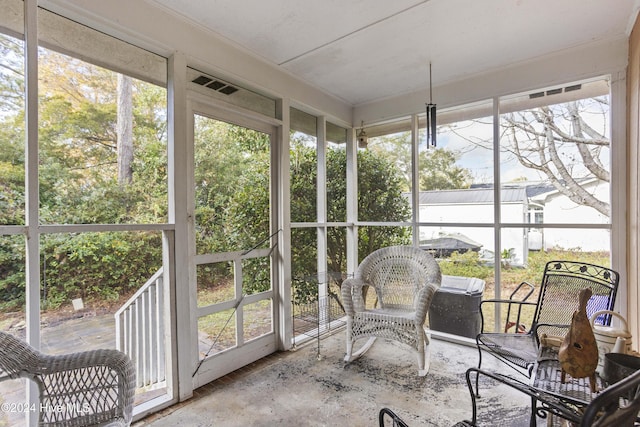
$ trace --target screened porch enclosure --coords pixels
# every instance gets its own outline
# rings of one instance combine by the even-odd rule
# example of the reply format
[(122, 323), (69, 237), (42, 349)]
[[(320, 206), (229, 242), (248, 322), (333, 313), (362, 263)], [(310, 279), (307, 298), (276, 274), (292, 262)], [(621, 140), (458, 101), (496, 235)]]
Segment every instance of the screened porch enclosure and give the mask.
[[(522, 282), (540, 283), (545, 263), (552, 260), (582, 261), (613, 268), (626, 277), (625, 189), (624, 102), (625, 81), (616, 64), (588, 73), (545, 74), (528, 82), (464, 97), (447, 84), (441, 94), (457, 94), (437, 108), (436, 146), (426, 145), (426, 114), (421, 104), (391, 112), (364, 105), (333, 110), (322, 96), (315, 105), (304, 91), (269, 88), (270, 73), (254, 72), (250, 78), (200, 60), (188, 49), (150, 49), (148, 44), (67, 16), (57, 7), (19, 0), (0, 0), (0, 123), (0, 328), (51, 354), (115, 347), (130, 356), (137, 369), (136, 418), (190, 397), (195, 389), (265, 357), (342, 328), (344, 321), (340, 287), (370, 252), (392, 245), (412, 245), (434, 254), (443, 274), (485, 281), (482, 299), (506, 297)], [(482, 312), (486, 327), (502, 331), (506, 313), (499, 305)], [(12, 383), (11, 393), (0, 384), (0, 398), (7, 402), (25, 400), (27, 384)], [(0, 424), (27, 425), (33, 416), (0, 414)], [(630, 291), (622, 283), (616, 309), (626, 313)], [(446, 337), (466, 346), (469, 337)], [(372, 292), (367, 303), (374, 306), (376, 297)]]

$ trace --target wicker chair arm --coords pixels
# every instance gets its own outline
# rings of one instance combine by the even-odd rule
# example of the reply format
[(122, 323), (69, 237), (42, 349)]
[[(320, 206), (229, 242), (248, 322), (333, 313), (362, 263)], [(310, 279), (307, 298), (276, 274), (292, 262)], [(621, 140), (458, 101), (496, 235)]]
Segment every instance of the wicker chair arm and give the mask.
[(341, 286), (341, 291), (342, 299), (345, 311), (348, 316), (354, 316), (356, 312), (361, 312), (365, 310), (365, 305), (363, 287), (370, 285), (361, 279), (356, 277), (352, 278), (348, 278), (344, 280)]
[(38, 386), (40, 395), (39, 418), (39, 426), (116, 426), (127, 426), (131, 423), (136, 383), (134, 365), (127, 355), (114, 349), (103, 349), (60, 355), (46, 355), (36, 350), (21, 340), (7, 333), (0, 332), (0, 374), (0, 379), (9, 379), (26, 378), (33, 380)]
[(119, 420), (119, 424), (128, 425), (131, 421), (135, 390), (135, 370), (132, 362), (124, 353), (111, 349), (101, 349), (61, 355), (40, 355), (38, 364), (27, 376), (32, 376), (38, 382), (40, 389), (41, 407), (54, 409), (41, 411), (41, 424), (64, 422), (73, 419), (83, 420), (79, 425), (104, 423)]
[(38, 366), (33, 367), (34, 373), (42, 375), (48, 375), (70, 371), (78, 369), (87, 369), (102, 366), (110, 368), (124, 374), (129, 367), (130, 361), (128, 357), (123, 353), (119, 351), (111, 349), (100, 349), (75, 353), (69, 353), (61, 355), (47, 355), (40, 353)]
[(27, 344), (10, 334), (4, 332), (0, 332), (0, 374), (0, 380), (15, 379), (25, 377), (25, 372), (31, 371), (40, 364), (41, 354)]
[(416, 299), (415, 309), (416, 308), (415, 318), (416, 324), (423, 325), (426, 319), (427, 314), (433, 298), (436, 293), (440, 287), (440, 283), (433, 283), (433, 282), (420, 289)]

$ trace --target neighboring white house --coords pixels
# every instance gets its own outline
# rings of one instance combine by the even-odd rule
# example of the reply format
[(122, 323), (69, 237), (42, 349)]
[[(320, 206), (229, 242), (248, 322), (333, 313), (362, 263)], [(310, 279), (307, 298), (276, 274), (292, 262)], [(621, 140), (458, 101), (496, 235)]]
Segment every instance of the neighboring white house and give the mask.
[[(586, 234), (583, 229), (559, 228), (548, 228), (540, 229), (527, 227), (527, 224), (563, 224), (567, 223), (608, 224), (610, 219), (588, 206), (576, 204), (549, 184), (524, 182), (506, 185), (501, 189), (501, 202), (500, 217), (503, 224), (523, 224), (523, 228), (503, 228), (501, 236), (501, 248), (495, 251), (492, 225), (494, 214), (493, 196), (494, 191), (492, 187), (420, 192), (419, 213), (420, 222), (465, 223), (481, 224), (487, 223), (487, 227), (476, 226), (468, 227), (420, 227), (420, 243), (427, 244), (443, 237), (456, 237), (470, 239), (482, 245), (482, 250), (494, 253), (506, 251), (510, 253), (510, 263), (522, 265), (527, 258), (529, 250), (536, 250), (556, 248), (563, 249), (579, 249), (583, 251), (609, 250), (610, 230), (591, 230)], [(601, 200), (609, 200), (609, 185), (605, 182), (593, 179), (580, 185)]]
[[(530, 206), (538, 205), (543, 207), (543, 223), (552, 224), (574, 223), (595, 224), (610, 224), (610, 218), (600, 213), (595, 209), (585, 205), (578, 205), (556, 190), (538, 194), (530, 198)], [(553, 248), (570, 249), (578, 248), (583, 251), (610, 251), (610, 230), (591, 230), (588, 234), (581, 229), (568, 229), (548, 228), (542, 230), (542, 248), (547, 249)], [(581, 187), (600, 200), (610, 202), (610, 190), (609, 183), (594, 179), (581, 183)]]

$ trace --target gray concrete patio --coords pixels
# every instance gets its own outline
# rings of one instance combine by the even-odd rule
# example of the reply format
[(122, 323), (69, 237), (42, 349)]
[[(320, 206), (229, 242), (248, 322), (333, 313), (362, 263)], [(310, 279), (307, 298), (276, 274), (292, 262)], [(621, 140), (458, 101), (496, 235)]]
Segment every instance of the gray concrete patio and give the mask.
[[(477, 365), (477, 349), (433, 338), (431, 346), (431, 368), (426, 377), (418, 377), (416, 357), (407, 347), (380, 339), (364, 357), (349, 364), (344, 364), (344, 330), (339, 329), (319, 342), (314, 339), (292, 351), (278, 352), (196, 390), (192, 399), (175, 405), (134, 423), (135, 427), (184, 425), (193, 426), (333, 426), (337, 425), (376, 426), (379, 409), (390, 407), (413, 426), (446, 426), (471, 417), (471, 402), (464, 375), (467, 368)], [(42, 350), (53, 355), (95, 348), (114, 348), (114, 321), (112, 315), (89, 315), (44, 325), (42, 332)], [(487, 391), (480, 403), (480, 419), (492, 426), (509, 426), (528, 425), (528, 399), (503, 386), (484, 383)], [(23, 401), (24, 387), (12, 382), (0, 384), (0, 394), (4, 401)], [(22, 416), (6, 417), (0, 420), (0, 425), (15, 426), (25, 425)], [(485, 368), (504, 371), (504, 366), (488, 357)]]
[[(465, 369), (477, 365), (478, 356), (476, 348), (434, 339), (431, 345), (431, 369), (425, 377), (417, 377), (417, 358), (408, 348), (390, 341), (380, 340), (361, 358), (349, 364), (344, 363), (344, 331), (339, 331), (320, 341), (320, 359), (316, 340), (312, 341), (294, 351), (276, 353), (198, 389), (190, 400), (175, 405), (134, 423), (134, 427), (187, 426), (328, 426), (377, 426), (379, 409), (386, 407), (393, 409), (411, 426), (451, 426), (457, 422), (471, 417), (471, 401), (465, 378)], [(529, 426), (529, 399), (512, 391), (507, 387), (482, 380), (481, 384), (482, 398), (479, 404), (479, 418), (485, 426)], [(489, 357), (485, 368), (504, 371), (504, 365)], [(539, 425), (546, 425), (546, 420), (540, 420)]]

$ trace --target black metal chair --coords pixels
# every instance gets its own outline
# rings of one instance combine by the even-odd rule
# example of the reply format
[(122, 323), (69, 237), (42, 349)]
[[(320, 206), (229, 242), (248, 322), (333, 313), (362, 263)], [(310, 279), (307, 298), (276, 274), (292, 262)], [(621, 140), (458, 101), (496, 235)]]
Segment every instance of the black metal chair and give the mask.
[(535, 426), (535, 419), (536, 415), (545, 417), (549, 415), (557, 416), (569, 421), (580, 427), (623, 427), (640, 425), (638, 416), (640, 409), (640, 370), (601, 391), (588, 405), (580, 405), (556, 394), (547, 392), (505, 375), (483, 371), (476, 368), (469, 368), (466, 373), (466, 379), (472, 402), (472, 419), (459, 422), (456, 426), (478, 426), (478, 413), (476, 403), (477, 393), (474, 393), (472, 382), (477, 384), (480, 376), (485, 376), (515, 389), (531, 397), (532, 404), (531, 425)]
[[(476, 402), (477, 395), (474, 391), (472, 383), (477, 382), (481, 375), (515, 389), (531, 397), (532, 404), (531, 413), (531, 425), (535, 427), (537, 414), (544, 417), (551, 415), (560, 417), (569, 421), (580, 427), (628, 427), (640, 425), (640, 420), (638, 416), (640, 409), (640, 370), (601, 391), (588, 405), (584, 406), (577, 405), (570, 400), (534, 387), (516, 379), (505, 375), (483, 371), (476, 368), (469, 368), (466, 373), (466, 379), (472, 402), (472, 419), (457, 422), (453, 427), (478, 427), (478, 412)], [(379, 413), (379, 427), (391, 426), (396, 427), (409, 427), (397, 414), (387, 408), (383, 408)], [(497, 420), (490, 414), (491, 424), (495, 425), (500, 421), (510, 420)], [(386, 424), (387, 420), (392, 424)]]
[[(397, 427), (408, 427), (408, 425), (396, 414), (391, 410), (387, 408), (382, 408), (379, 413), (379, 427), (384, 427), (388, 426)], [(386, 424), (388, 419), (392, 424)]]
[[(486, 352), (494, 356), (516, 370), (530, 377), (537, 357), (541, 336), (545, 334), (550, 337), (564, 337), (571, 322), (573, 312), (577, 307), (579, 290), (590, 287), (593, 294), (587, 305), (587, 316), (601, 310), (613, 310), (619, 281), (619, 274), (608, 268), (582, 262), (564, 261), (551, 261), (546, 264), (537, 302), (527, 300), (533, 289), (532, 285), (525, 282), (516, 289), (509, 299), (503, 300), (489, 299), (481, 302), (481, 316), (483, 307), (487, 304), (501, 304), (507, 308), (504, 332), (484, 333), (485, 326), (483, 317), (481, 333), (476, 338), (479, 354), (478, 370), (482, 368), (482, 353)], [(531, 323), (526, 326), (523, 321), (523, 309), (528, 306), (535, 311)], [(530, 287), (530, 291), (519, 301), (513, 296), (526, 287)], [(595, 323), (609, 325), (611, 316), (602, 315)], [(512, 325), (516, 328), (514, 332), (506, 332)]]

